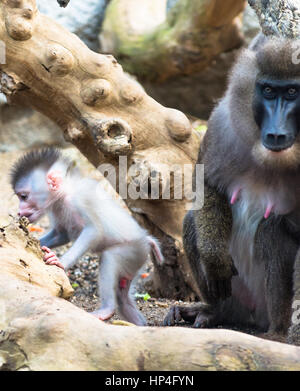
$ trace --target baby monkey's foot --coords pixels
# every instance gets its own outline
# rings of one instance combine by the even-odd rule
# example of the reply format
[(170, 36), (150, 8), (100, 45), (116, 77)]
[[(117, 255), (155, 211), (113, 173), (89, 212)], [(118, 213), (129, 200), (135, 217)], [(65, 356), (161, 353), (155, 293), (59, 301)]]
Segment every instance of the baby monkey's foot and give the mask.
[(90, 313), (92, 315), (96, 317), (101, 320), (107, 320), (111, 318), (114, 314), (114, 308), (107, 306), (105, 307), (101, 307), (98, 309)]

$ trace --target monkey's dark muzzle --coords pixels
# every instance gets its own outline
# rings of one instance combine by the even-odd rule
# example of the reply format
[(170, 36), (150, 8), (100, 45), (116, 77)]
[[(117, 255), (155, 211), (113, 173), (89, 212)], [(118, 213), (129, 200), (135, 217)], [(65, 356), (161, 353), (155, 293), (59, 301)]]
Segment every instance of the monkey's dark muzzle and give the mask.
[(261, 136), (262, 142), (265, 147), (271, 151), (275, 152), (279, 152), (283, 151), (292, 147), (295, 142), (298, 131), (297, 121), (295, 120), (295, 116), (290, 113), (283, 113), (278, 110), (278, 112), (268, 113), (268, 115), (265, 115), (261, 130)]
[(264, 136), (262, 140), (263, 145), (268, 149), (271, 151), (276, 152), (280, 152), (292, 147), (295, 141), (295, 137), (291, 135), (273, 132), (267, 132)]

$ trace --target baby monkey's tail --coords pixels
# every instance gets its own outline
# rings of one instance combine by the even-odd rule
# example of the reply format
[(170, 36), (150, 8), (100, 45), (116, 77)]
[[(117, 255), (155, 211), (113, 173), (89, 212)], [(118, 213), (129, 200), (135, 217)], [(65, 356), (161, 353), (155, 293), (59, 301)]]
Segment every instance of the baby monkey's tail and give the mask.
[(146, 237), (148, 238), (149, 243), (151, 246), (152, 252), (155, 258), (159, 265), (162, 265), (164, 261), (164, 257), (161, 251), (159, 242), (158, 241), (158, 240), (151, 236)]

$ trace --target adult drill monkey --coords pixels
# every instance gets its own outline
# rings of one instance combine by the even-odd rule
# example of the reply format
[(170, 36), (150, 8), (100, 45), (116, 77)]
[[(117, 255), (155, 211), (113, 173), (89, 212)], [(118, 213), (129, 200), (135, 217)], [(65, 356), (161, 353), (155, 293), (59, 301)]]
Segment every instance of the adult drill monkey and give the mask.
[[(82, 176), (77, 168), (56, 149), (48, 148), (27, 153), (14, 165), (11, 175), (11, 183), (14, 190), (19, 199), (19, 217), (26, 216), (30, 222), (36, 222), (45, 212), (49, 215), (52, 229), (40, 241), (42, 247), (47, 253), (45, 257), (46, 263), (53, 264), (67, 269), (74, 265), (79, 258), (89, 250), (101, 253), (100, 277), (99, 281), (102, 306), (92, 314), (103, 320), (111, 318), (117, 306), (120, 316), (137, 325), (145, 325), (146, 321), (135, 305), (129, 294), (129, 290), (132, 280), (143, 265), (152, 249), (157, 259), (161, 264), (163, 258), (156, 240), (147, 234), (129, 214), (113, 200), (97, 181)], [(64, 254), (59, 262), (54, 253), (49, 249), (69, 242), (74, 241), (72, 247)]]
[[(205, 302), (189, 308), (173, 307), (165, 319), (165, 325), (172, 325), (182, 319), (193, 322), (195, 327), (209, 327), (221, 324), (253, 325), (264, 330), (285, 334), (290, 324), (293, 289), (293, 270), (300, 239), (300, 65), (295, 60), (296, 49), (300, 47), (300, 42), (277, 38), (268, 39), (261, 36), (240, 57), (232, 72), (227, 92), (212, 114), (197, 163), (204, 163), (207, 190), (204, 209), (199, 211), (191, 211), (186, 215), (183, 228), (184, 244), (189, 261), (196, 274)], [(300, 287), (294, 286), (295, 292)]]

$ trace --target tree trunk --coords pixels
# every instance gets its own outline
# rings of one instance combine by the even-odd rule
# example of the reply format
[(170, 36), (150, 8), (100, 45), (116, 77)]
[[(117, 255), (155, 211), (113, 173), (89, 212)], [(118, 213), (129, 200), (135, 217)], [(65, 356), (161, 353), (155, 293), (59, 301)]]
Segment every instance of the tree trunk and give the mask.
[(33, 371), (94, 370), (118, 371), (131, 370), (183, 370), (203, 371), (218, 370), (300, 370), (300, 348), (293, 346), (265, 340), (241, 333), (227, 330), (197, 330), (185, 328), (131, 327), (108, 325), (62, 298), (71, 296), (72, 290), (63, 271), (55, 266), (47, 265), (43, 262), (38, 244), (26, 231), (26, 227), (21, 223), (22, 229), (10, 219), (6, 221), (0, 219), (0, 262), (1, 266), (0, 285), (0, 370), (29, 370)]
[[(184, 75), (203, 70), (210, 64), (217, 55), (241, 46), (242, 40), (240, 29), (240, 23), (237, 17), (243, 10), (246, 3), (244, 0), (180, 0), (166, 16), (166, 0), (154, 0), (150, 2), (146, 0), (112, 0), (108, 6), (100, 37), (100, 43), (103, 50), (114, 54), (118, 59), (126, 71), (135, 75), (139, 78), (160, 82), (176, 75)], [(149, 25), (149, 19), (155, 22)]]
[(299, 0), (249, 0), (249, 4), (255, 11), (258, 17), (262, 30), (265, 35), (282, 36), (286, 38), (299, 39), (300, 35), (300, 4)]
[[(61, 128), (66, 139), (71, 142), (97, 167), (102, 163), (110, 163), (116, 168), (117, 176), (126, 183), (122, 188), (117, 188), (131, 210), (139, 216), (139, 220), (160, 238), (167, 261), (163, 267), (156, 267), (157, 283), (160, 295), (180, 299), (192, 297), (198, 292), (182, 249), (181, 224), (188, 205), (187, 196), (176, 200), (173, 193), (174, 181), (169, 180), (166, 166), (177, 165), (177, 171), (183, 170), (184, 165), (189, 165), (191, 173), (196, 160), (201, 138), (198, 132), (192, 130), (190, 122), (183, 113), (173, 109), (165, 108), (148, 96), (136, 82), (123, 73), (122, 68), (111, 55), (102, 55), (91, 51), (75, 36), (48, 18), (39, 13), (34, 0), (3, 0), (0, 4), (0, 38), (6, 45), (6, 63), (0, 65), (0, 83), (3, 91), (12, 103), (26, 104), (48, 116)], [(144, 193), (138, 200), (130, 199), (126, 194), (129, 189), (139, 190), (143, 189)], [(158, 199), (150, 199), (151, 191), (159, 186)], [(119, 156), (128, 159), (119, 174)], [(170, 199), (163, 199), (163, 190), (170, 188)], [(137, 171), (131, 174), (126, 171), (135, 163), (138, 167)]]

